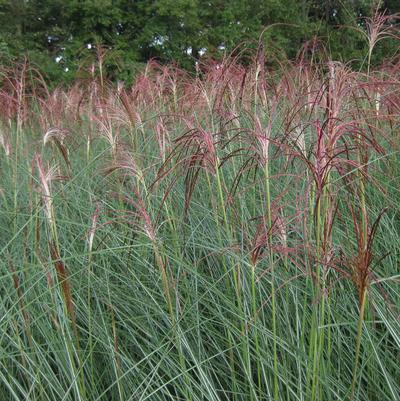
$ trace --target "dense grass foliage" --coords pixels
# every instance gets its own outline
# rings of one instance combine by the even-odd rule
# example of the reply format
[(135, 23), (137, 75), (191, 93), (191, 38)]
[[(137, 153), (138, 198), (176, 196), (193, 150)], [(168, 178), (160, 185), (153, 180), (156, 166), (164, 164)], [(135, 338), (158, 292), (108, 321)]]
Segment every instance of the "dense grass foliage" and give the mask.
[(363, 75), (335, 62), (311, 63), (302, 59), (273, 72), (266, 70), (262, 50), (251, 65), (243, 68), (231, 58), (203, 69), (201, 76), (190, 76), (175, 68), (150, 64), (130, 88), (109, 85), (102, 77), (49, 93), (39, 76), (25, 64), (6, 74), (0, 94), (1, 122), (1, 209), (0, 396), (1, 400), (188, 400), (192, 401), (247, 400), (398, 400), (400, 396), (399, 272), (400, 214), (399, 194), (400, 63), (393, 63)]

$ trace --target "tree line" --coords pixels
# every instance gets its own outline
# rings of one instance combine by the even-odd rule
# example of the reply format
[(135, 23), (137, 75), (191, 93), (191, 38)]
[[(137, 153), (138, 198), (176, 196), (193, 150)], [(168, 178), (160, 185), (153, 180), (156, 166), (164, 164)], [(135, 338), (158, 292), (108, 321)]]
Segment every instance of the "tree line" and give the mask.
[[(375, 1), (371, 0), (126, 0), (0, 0), (0, 62), (4, 65), (17, 61), (26, 56), (35, 64), (54, 82), (71, 80), (96, 57), (103, 57), (105, 72), (110, 78), (128, 80), (140, 64), (154, 58), (161, 62), (174, 62), (186, 69), (193, 69), (196, 62), (205, 58), (217, 59), (237, 49), (257, 47), (260, 41), (267, 50), (288, 58), (295, 58), (303, 44), (317, 37), (333, 59), (353, 63), (362, 68), (367, 50), (367, 43), (362, 32), (367, 30), (366, 20), (378, 10), (390, 14), (400, 12), (400, 2), (396, 0)], [(396, 52), (396, 42), (389, 39), (380, 43), (374, 54), (373, 62), (380, 62)], [(395, 17), (392, 23), (397, 24)]]

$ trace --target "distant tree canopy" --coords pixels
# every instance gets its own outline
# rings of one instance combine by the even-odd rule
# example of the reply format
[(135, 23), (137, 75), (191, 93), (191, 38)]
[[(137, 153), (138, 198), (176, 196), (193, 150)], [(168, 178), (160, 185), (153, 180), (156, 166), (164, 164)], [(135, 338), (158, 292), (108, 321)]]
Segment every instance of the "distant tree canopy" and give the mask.
[[(400, 12), (400, 0), (377, 1), (371, 0), (119, 0), (0, 0), (0, 61), (3, 65), (27, 55), (55, 82), (68, 81), (75, 76), (81, 66), (98, 56), (104, 56), (104, 69), (111, 78), (128, 80), (139, 64), (156, 57), (160, 62), (174, 61), (183, 68), (192, 69), (196, 61), (202, 57), (219, 58), (244, 43), (250, 47), (256, 47), (260, 37), (266, 49), (279, 52), (290, 58), (295, 57), (302, 45), (313, 37), (319, 37), (334, 59), (354, 62), (361, 66), (367, 50), (366, 40), (357, 29), (365, 29), (364, 19), (372, 15), (378, 4), (381, 10), (391, 14)], [(374, 54), (373, 62), (379, 62), (385, 56), (392, 55), (396, 50), (394, 41), (387, 40), (380, 43)]]

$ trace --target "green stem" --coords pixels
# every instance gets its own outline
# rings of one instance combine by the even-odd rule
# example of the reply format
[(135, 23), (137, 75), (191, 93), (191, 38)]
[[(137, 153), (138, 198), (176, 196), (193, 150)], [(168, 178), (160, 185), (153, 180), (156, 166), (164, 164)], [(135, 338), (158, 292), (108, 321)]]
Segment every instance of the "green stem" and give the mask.
[(277, 342), (276, 310), (276, 302), (275, 279), (275, 272), (273, 256), (271, 245), (272, 216), (271, 203), (270, 178), (269, 161), (270, 160), (266, 160), (264, 168), (265, 178), (266, 201), (267, 213), (269, 236), (269, 259), (271, 270), (271, 296), (272, 318), (273, 347), (273, 367), (274, 373), (273, 378), (274, 388), (273, 392), (275, 401), (279, 399), (279, 376), (278, 365)]
[(361, 343), (363, 327), (364, 318), (366, 302), (367, 298), (367, 292), (365, 289), (362, 297), (360, 306), (357, 333), (354, 364), (352, 382), (351, 387), (351, 391), (349, 400), (352, 401), (354, 398), (355, 391), (358, 373), (358, 367), (360, 355)]
[(252, 298), (253, 321), (254, 329), (254, 334), (256, 350), (257, 379), (258, 388), (260, 395), (262, 394), (261, 379), (261, 375), (260, 352), (260, 348), (258, 335), (257, 322), (257, 307), (256, 284), (256, 265), (252, 265), (252, 276), (251, 280)]

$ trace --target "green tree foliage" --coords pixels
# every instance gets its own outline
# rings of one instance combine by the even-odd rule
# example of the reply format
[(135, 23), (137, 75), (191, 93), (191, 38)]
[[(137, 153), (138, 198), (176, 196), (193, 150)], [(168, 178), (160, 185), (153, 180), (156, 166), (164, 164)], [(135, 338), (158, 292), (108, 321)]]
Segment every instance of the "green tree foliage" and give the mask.
[[(269, 52), (281, 51), (288, 57), (295, 57), (304, 42), (316, 36), (326, 43), (333, 58), (344, 60), (362, 60), (366, 53), (366, 42), (356, 29), (364, 29), (363, 18), (371, 16), (378, 3), (372, 0), (148, 0), (0, 0), (0, 62), (4, 64), (12, 60), (19, 59), (26, 54), (55, 82), (72, 79), (81, 68), (95, 62), (102, 62), (107, 72), (112, 78), (129, 79), (137, 64), (155, 58), (162, 62), (173, 61), (190, 70), (201, 56), (217, 58), (243, 43), (250, 47), (256, 47), (260, 38)], [(388, 0), (379, 2), (381, 9), (393, 14), (400, 11), (400, 3), (396, 0)], [(388, 44), (376, 50), (376, 61), (395, 49)]]

